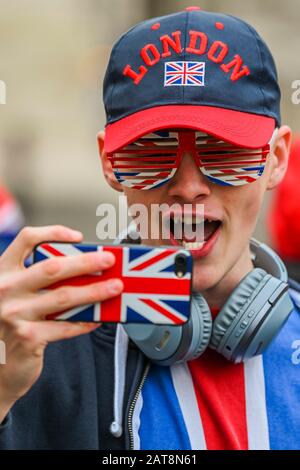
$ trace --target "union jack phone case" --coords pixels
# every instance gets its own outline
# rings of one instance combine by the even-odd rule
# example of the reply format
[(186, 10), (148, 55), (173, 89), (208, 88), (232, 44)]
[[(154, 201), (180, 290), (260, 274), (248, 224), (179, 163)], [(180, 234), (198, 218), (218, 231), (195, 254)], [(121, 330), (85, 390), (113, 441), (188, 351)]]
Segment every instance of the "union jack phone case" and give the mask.
[(65, 256), (81, 254), (87, 252), (103, 250), (112, 252), (116, 258), (116, 262), (114, 266), (102, 272), (71, 278), (51, 285), (48, 289), (52, 289), (62, 286), (80, 286), (106, 280), (110, 278), (121, 278), (124, 284), (124, 289), (121, 295), (99, 303), (85, 305), (48, 315), (47, 319), (76, 321), (120, 323), (151, 323), (159, 325), (181, 325), (187, 322), (190, 314), (192, 275), (192, 257), (189, 251), (175, 247), (149, 247), (141, 245), (112, 245), (76, 244), (48, 242), (35, 247), (33, 262), (38, 262), (56, 256)]

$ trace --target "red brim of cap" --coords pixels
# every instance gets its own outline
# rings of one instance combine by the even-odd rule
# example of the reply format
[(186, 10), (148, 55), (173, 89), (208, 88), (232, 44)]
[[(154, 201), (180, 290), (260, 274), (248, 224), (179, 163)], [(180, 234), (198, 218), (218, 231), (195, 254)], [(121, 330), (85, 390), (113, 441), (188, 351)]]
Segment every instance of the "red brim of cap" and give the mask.
[(193, 129), (207, 133), (239, 146), (250, 148), (260, 148), (268, 144), (272, 137), (275, 127), (275, 120), (270, 117), (253, 114), (222, 108), (207, 106), (183, 105), (170, 105), (150, 108), (137, 112), (111, 124), (107, 125), (105, 136), (105, 143), (104, 148), (107, 153), (112, 153), (132, 142), (142, 136), (159, 129), (180, 128), (186, 128)]

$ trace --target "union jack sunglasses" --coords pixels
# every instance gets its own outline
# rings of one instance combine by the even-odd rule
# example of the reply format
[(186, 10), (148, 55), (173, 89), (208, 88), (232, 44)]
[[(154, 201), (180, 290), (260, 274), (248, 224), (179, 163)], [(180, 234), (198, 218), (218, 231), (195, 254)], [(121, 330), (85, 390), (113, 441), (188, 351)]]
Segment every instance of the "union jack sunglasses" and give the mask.
[(179, 131), (161, 131), (143, 136), (134, 142), (112, 154), (108, 154), (115, 176), (119, 182), (128, 187), (134, 189), (145, 190), (157, 188), (169, 181), (175, 174), (186, 151), (192, 154), (195, 162), (202, 174), (213, 183), (224, 186), (241, 186), (254, 182), (263, 174), (272, 142), (275, 136), (274, 132), (271, 142), (262, 148), (252, 149), (237, 146), (201, 132), (196, 132), (192, 130), (181, 130)]

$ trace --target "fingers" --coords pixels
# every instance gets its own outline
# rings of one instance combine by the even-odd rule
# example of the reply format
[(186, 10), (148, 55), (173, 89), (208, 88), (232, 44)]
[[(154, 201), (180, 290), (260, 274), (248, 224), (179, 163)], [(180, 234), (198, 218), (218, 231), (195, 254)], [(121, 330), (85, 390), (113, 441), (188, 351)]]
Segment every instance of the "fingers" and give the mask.
[[(15, 287), (16, 290), (29, 291), (33, 292), (45, 288), (50, 285), (66, 279), (82, 275), (97, 273), (101, 272), (113, 266), (115, 262), (115, 258), (112, 253), (99, 251), (100, 252), (92, 252), (74, 256), (66, 256), (56, 257), (37, 263), (29, 268), (25, 271), (16, 274), (14, 281)], [(101, 277), (99, 277), (99, 281), (101, 281)]]
[(48, 241), (66, 242), (79, 243), (83, 237), (82, 233), (64, 226), (54, 225), (55, 226), (35, 227), (26, 227), (22, 229), (15, 239), (3, 254), (1, 257), (0, 269), (4, 270), (23, 267), (25, 259), (31, 254), (35, 246), (43, 242)]
[(73, 323), (65, 321), (46, 321), (35, 322), (21, 321), (18, 326), (18, 333), (24, 343), (26, 341), (33, 346), (37, 343), (41, 345), (44, 344), (70, 338), (89, 333), (102, 325), (98, 323), (91, 323), (75, 322)]
[[(36, 294), (9, 301), (3, 304), (1, 315), (1, 320), (12, 323), (16, 322), (20, 319), (30, 321), (35, 321), (44, 320), (46, 316), (51, 314), (65, 311), (83, 305), (101, 302), (121, 294), (124, 285), (120, 279), (112, 279), (81, 287), (61, 287), (44, 293)], [(45, 323), (46, 328), (49, 322)]]

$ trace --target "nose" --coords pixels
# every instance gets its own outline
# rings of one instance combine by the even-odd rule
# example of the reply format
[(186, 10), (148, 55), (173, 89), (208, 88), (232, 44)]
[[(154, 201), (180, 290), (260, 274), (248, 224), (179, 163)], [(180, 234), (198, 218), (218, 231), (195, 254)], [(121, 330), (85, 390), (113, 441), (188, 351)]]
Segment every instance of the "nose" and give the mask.
[(169, 196), (181, 198), (187, 201), (193, 201), (206, 196), (210, 195), (211, 191), (209, 182), (201, 172), (196, 164), (192, 154), (188, 152), (185, 153), (175, 174), (169, 184)]

